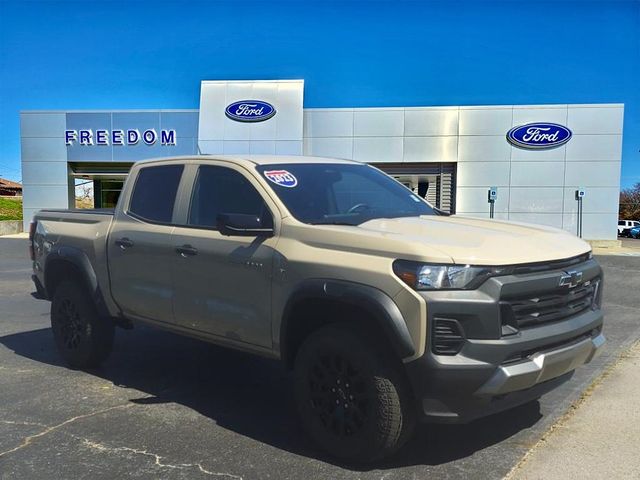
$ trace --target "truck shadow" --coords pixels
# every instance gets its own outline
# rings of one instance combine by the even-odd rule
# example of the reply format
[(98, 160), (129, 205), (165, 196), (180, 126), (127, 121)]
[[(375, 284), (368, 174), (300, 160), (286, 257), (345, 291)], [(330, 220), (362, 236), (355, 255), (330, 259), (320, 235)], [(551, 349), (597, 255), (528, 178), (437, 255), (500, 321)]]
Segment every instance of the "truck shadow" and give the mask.
[[(259, 358), (151, 328), (137, 326), (133, 331), (118, 331), (114, 352), (101, 368), (86, 372), (121, 386), (138, 390), (147, 395), (130, 401), (142, 405), (170, 403), (179, 403), (215, 421), (217, 425), (242, 435), (287, 451), (337, 465), (351, 470), (364, 471), (416, 465), (438, 465), (457, 460), (496, 444), (535, 424), (541, 417), (538, 401), (465, 425), (420, 425), (412, 441), (397, 455), (388, 462), (371, 466), (346, 465), (329, 458), (315, 448), (302, 431), (297, 422), (289, 377), (278, 362)], [(0, 343), (23, 357), (51, 365), (64, 366), (55, 349), (50, 329), (46, 328), (0, 337)]]

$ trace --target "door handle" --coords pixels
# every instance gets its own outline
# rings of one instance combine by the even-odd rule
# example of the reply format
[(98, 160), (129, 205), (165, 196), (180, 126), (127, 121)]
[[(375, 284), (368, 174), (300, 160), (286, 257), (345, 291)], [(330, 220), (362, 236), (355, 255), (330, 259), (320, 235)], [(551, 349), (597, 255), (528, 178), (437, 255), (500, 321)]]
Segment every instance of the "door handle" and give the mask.
[(190, 245), (186, 244), (188, 245), (184, 245), (176, 247), (176, 253), (177, 253), (183, 257), (195, 256), (198, 252), (198, 250)]
[(117, 245), (123, 250), (134, 246), (134, 242), (125, 236), (124, 238), (118, 239), (115, 240), (115, 244)]

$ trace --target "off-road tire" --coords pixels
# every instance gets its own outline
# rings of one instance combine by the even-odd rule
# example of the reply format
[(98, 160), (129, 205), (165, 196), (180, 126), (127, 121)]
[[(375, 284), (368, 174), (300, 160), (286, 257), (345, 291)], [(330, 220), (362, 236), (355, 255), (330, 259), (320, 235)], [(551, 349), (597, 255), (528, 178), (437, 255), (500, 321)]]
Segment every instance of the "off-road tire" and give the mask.
[(59, 352), (70, 367), (80, 369), (96, 367), (106, 359), (112, 350), (114, 335), (114, 323), (108, 318), (103, 318), (99, 316), (94, 303), (86, 290), (81, 284), (71, 281), (64, 281), (56, 289), (51, 305), (51, 323), (54, 339)]
[(347, 324), (333, 324), (321, 328), (310, 335), (301, 346), (296, 357), (294, 373), (294, 389), (297, 408), (303, 428), (320, 447), (334, 457), (360, 463), (370, 463), (392, 455), (409, 439), (413, 431), (416, 419), (414, 403), (400, 365), (384, 345), (373, 337), (364, 335), (357, 327)]

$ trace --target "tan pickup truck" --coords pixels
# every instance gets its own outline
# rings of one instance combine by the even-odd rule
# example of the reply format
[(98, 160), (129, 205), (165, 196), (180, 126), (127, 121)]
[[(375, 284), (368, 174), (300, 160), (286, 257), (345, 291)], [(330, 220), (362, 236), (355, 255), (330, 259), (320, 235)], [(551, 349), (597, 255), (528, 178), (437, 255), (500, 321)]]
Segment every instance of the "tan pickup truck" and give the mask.
[(35, 286), (42, 297), (51, 300), (52, 332), (61, 354), (73, 368), (92, 367), (106, 359), (111, 350), (115, 326), (130, 327), (136, 322), (143, 322), (225, 346), (279, 359), (292, 373), (299, 418), (311, 437), (330, 455), (363, 462), (376, 460), (394, 453), (410, 436), (416, 421), (464, 422), (537, 399), (571, 377), (575, 369), (593, 358), (605, 341), (602, 331), (602, 271), (585, 242), (564, 231), (546, 227), (445, 215), (401, 184), (372, 166), (350, 161), (305, 157), (218, 157), (200, 156), (147, 161), (134, 164), (115, 211), (42, 210), (35, 215), (30, 234)]

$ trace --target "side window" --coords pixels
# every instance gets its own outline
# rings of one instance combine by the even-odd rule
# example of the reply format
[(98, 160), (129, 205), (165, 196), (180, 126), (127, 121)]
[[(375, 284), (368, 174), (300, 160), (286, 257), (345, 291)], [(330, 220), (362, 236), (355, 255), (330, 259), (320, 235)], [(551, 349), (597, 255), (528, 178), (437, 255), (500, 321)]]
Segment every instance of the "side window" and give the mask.
[(129, 211), (133, 215), (152, 222), (165, 223), (170, 223), (172, 219), (175, 200), (183, 169), (183, 165), (162, 165), (164, 166), (145, 167), (140, 170), (133, 191)]
[(200, 166), (193, 189), (189, 212), (188, 225), (212, 228), (216, 226), (218, 214), (241, 214), (254, 215), (261, 218), (263, 227), (271, 227), (273, 223), (271, 215), (262, 197), (245, 177), (237, 171), (225, 167), (213, 166)]
[(620, 226), (625, 226), (625, 221), (619, 221), (618, 224)]

